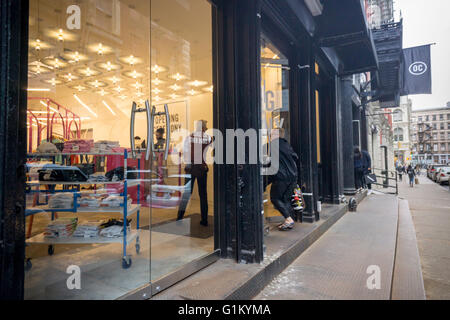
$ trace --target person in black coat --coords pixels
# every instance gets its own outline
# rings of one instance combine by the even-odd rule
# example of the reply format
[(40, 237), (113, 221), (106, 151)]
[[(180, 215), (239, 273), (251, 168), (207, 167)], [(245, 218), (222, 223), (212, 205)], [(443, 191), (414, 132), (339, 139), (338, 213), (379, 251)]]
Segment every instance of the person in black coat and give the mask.
[(372, 171), (372, 166), (371, 157), (368, 151), (364, 150), (361, 151), (362, 155), (363, 175), (363, 185), (367, 187), (370, 191), (372, 188), (371, 184), (366, 184), (365, 176), (369, 175)]
[(363, 186), (363, 174), (364, 170), (363, 161), (363, 156), (359, 148), (360, 147), (355, 146), (354, 149), (354, 166), (355, 184), (356, 190), (359, 191)]
[[(269, 180), (272, 184), (270, 196), (271, 201), (276, 209), (282, 214), (286, 221), (278, 227), (280, 231), (288, 231), (293, 229), (295, 223), (292, 217), (293, 213), (293, 209), (291, 203), (291, 198), (298, 181), (298, 171), (296, 163), (298, 156), (285, 138), (284, 139), (285, 133), (284, 129), (273, 129), (271, 135), (272, 145), (279, 145), (279, 166), (277, 174), (271, 176)], [(278, 150), (272, 150), (272, 153), (278, 151)]]

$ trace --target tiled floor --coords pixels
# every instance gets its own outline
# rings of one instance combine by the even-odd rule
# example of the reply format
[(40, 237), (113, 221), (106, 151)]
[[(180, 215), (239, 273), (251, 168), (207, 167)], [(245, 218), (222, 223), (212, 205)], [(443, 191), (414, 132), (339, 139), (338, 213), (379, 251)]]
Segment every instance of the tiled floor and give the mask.
[[(86, 299), (90, 300), (107, 299), (116, 299), (144, 285), (181, 267), (185, 264), (213, 252), (213, 238), (207, 239), (201, 239), (184, 236), (155, 232), (151, 232), (151, 253), (150, 249), (150, 231), (141, 230), (141, 251), (139, 255), (135, 251), (133, 242), (127, 249), (132, 258), (132, 266), (128, 269), (123, 269), (121, 264), (122, 250), (122, 244), (94, 245), (75, 248), (64, 252), (57, 246), (54, 256), (42, 256), (32, 260), (33, 266), (31, 270), (26, 273), (25, 282), (25, 299)], [(67, 268), (72, 265), (80, 266), (81, 272), (81, 290), (68, 290), (66, 282), (70, 275), (66, 273)]]

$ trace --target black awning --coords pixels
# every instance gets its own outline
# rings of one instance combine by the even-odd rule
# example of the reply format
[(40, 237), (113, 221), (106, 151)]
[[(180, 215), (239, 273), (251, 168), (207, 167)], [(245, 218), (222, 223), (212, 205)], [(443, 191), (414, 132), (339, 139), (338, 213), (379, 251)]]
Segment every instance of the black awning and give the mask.
[(364, 4), (362, 0), (323, 0), (323, 11), (321, 15), (316, 17), (318, 29), (316, 35), (318, 46), (326, 48), (333, 48), (341, 60), (341, 64), (339, 72), (342, 75), (346, 75), (371, 71), (378, 69), (378, 62), (374, 43), (371, 32), (368, 27), (366, 17)]

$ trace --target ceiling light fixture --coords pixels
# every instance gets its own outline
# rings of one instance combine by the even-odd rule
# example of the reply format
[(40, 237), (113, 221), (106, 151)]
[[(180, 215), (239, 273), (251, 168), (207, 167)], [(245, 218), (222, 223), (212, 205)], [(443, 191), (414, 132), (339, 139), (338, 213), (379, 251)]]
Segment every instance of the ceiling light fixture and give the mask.
[(172, 78), (176, 80), (177, 81), (178, 81), (182, 80), (186, 78), (185, 76), (180, 74), (181, 73), (178, 73), (172, 76)]
[(155, 85), (158, 86), (164, 82), (158, 78), (156, 78), (151, 82)]
[(111, 113), (115, 116), (116, 116), (116, 114), (108, 104), (104, 101), (102, 101), (102, 102)]
[(74, 98), (87, 110), (93, 115), (97, 118), (98, 118), (97, 114), (96, 113), (92, 111), (92, 109), (88, 106), (75, 94), (74, 93)]
[(30, 92), (48, 92), (51, 90), (47, 88), (28, 88), (27, 91)]
[(99, 43), (98, 50), (99, 51), (97, 51), (100, 56), (103, 55), (104, 50), (103, 47), (102, 43)]
[(190, 82), (186, 83), (190, 86), (199, 87), (204, 86), (208, 83), (204, 81), (195, 80), (195, 81)]
[(58, 41), (62, 42), (64, 41), (64, 37), (63, 30), (61, 29), (59, 29), (58, 37)]

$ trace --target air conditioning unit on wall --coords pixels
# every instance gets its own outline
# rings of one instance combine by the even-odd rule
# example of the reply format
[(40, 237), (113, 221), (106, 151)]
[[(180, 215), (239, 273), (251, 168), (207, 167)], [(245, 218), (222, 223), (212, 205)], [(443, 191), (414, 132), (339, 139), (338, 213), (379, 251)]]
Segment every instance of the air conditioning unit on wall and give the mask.
[(317, 16), (321, 15), (323, 11), (323, 7), (322, 0), (304, 0), (305, 3), (308, 8), (313, 16)]

